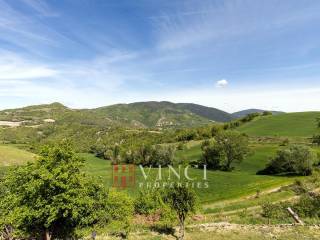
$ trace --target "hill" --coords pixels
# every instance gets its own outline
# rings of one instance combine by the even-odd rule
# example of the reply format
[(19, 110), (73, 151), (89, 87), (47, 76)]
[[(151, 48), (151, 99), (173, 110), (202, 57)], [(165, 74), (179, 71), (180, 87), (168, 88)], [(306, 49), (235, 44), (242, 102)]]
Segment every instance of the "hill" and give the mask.
[(238, 130), (252, 136), (274, 136), (297, 137), (310, 137), (314, 134), (320, 131), (317, 127), (316, 122), (316, 118), (320, 116), (320, 112), (300, 112), (298, 113), (291, 113), (276, 115), (261, 117), (254, 120), (241, 126), (236, 130)]
[(0, 125), (7, 126), (34, 126), (49, 123), (57, 122), (57, 124), (65, 123), (74, 124), (84, 124), (100, 126), (119, 126), (131, 128), (164, 128), (169, 127), (171, 128), (190, 127), (208, 124), (213, 121), (222, 122), (230, 121), (232, 119), (231, 115), (223, 111), (217, 109), (194, 104), (186, 104), (188, 103), (177, 104), (169, 102), (138, 102), (129, 104), (119, 104), (93, 109), (71, 109), (66, 107), (59, 103), (32, 106), (16, 109), (12, 109), (0, 111)]
[(236, 119), (237, 118), (241, 118), (247, 116), (248, 114), (255, 113), (262, 113), (266, 111), (270, 112), (274, 115), (276, 115), (284, 113), (285, 112), (277, 111), (273, 111), (257, 109), (248, 109), (244, 110), (232, 113), (231, 116)]
[(100, 108), (91, 110), (92, 113), (102, 116), (107, 116), (113, 120), (122, 122), (137, 127), (184, 127), (197, 126), (210, 123), (211, 121), (224, 122), (229, 121), (233, 118), (227, 113), (217, 109), (194, 104), (182, 103), (177, 104), (169, 102), (140, 102), (128, 104), (119, 104)]

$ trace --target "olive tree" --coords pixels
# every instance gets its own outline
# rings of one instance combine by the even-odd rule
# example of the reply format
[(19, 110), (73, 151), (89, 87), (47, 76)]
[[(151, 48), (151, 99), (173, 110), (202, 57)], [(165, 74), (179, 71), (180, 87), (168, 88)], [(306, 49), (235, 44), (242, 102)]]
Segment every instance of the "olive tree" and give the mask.
[(167, 203), (168, 203), (172, 210), (176, 212), (179, 221), (180, 229), (180, 234), (179, 239), (182, 240), (184, 239), (185, 231), (185, 221), (188, 215), (191, 213), (195, 212), (196, 208), (196, 204), (197, 200), (194, 191), (193, 191), (184, 185), (182, 184), (176, 183), (173, 187), (168, 190), (166, 198)]

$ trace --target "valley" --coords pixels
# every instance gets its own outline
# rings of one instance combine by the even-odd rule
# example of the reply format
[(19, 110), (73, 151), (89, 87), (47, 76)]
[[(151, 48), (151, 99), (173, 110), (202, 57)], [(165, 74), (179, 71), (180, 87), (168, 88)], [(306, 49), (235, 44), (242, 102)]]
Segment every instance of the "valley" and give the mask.
[[(202, 158), (203, 145), (205, 141), (215, 139), (210, 135), (214, 128), (228, 128), (238, 122), (237, 127), (232, 127), (232, 131), (238, 131), (249, 136), (249, 151), (243, 161), (234, 164), (232, 171), (207, 170), (207, 188), (193, 188), (199, 200), (199, 218), (190, 218), (187, 223), (187, 239), (201, 239), (209, 236), (213, 231), (217, 239), (234, 238), (234, 232), (240, 231), (238, 239), (256, 238), (263, 235), (263, 229), (278, 229), (278, 224), (293, 224), (292, 219), (288, 217), (285, 221), (275, 220), (271, 226), (267, 225), (267, 219), (261, 216), (262, 206), (267, 203), (277, 204), (281, 202), (296, 201), (301, 197), (295, 190), (295, 184), (300, 181), (307, 182), (319, 175), (316, 169), (313, 177), (289, 175), (257, 175), (257, 171), (263, 170), (270, 160), (275, 157), (279, 149), (284, 149), (291, 144), (302, 144), (310, 146), (313, 152), (319, 155), (320, 147), (312, 144), (310, 140), (313, 135), (320, 132), (316, 125), (316, 119), (320, 116), (319, 112), (269, 114), (265, 116), (261, 113), (249, 120), (242, 120), (230, 118), (228, 122), (213, 122), (207, 118), (209, 113), (198, 115), (204, 108), (196, 109), (192, 108), (193, 113), (180, 109), (165, 109), (158, 110), (158, 103), (151, 103), (153, 113), (149, 116), (150, 110), (138, 111), (139, 104), (114, 106), (110, 109), (88, 110), (72, 110), (56, 103), (50, 105), (29, 107), (17, 110), (7, 110), (0, 112), (0, 119), (8, 121), (29, 121), (19, 126), (3, 126), (0, 130), (0, 164), (1, 176), (14, 167), (24, 165), (28, 162), (35, 162), (41, 146), (66, 138), (71, 139), (80, 158), (84, 161), (82, 171), (107, 188), (112, 187), (113, 183), (112, 161), (108, 157), (99, 155), (102, 147), (104, 155), (109, 151), (114, 151), (112, 146), (119, 146), (121, 152), (131, 151), (147, 144), (155, 146), (170, 147), (174, 148), (173, 167), (177, 170), (179, 165), (193, 164)], [(138, 224), (133, 228), (132, 239), (171, 239), (170, 235), (163, 238), (157, 232), (149, 231), (150, 223), (145, 224)], [(134, 199), (138, 197), (141, 191), (147, 190), (137, 186), (122, 190)], [(295, 239), (291, 233), (290, 226), (285, 232), (276, 230), (274, 236), (290, 239)], [(203, 169), (190, 168), (189, 175), (196, 178), (201, 179), (203, 175)], [(154, 166), (148, 173), (149, 181), (157, 182), (158, 169)], [(173, 126), (172, 124), (159, 126), (159, 119), (163, 119), (164, 115), (177, 123)], [(314, 231), (307, 228), (301, 227), (301, 235), (310, 234), (311, 239), (315, 235)], [(136, 166), (136, 182), (144, 182), (143, 176)], [(163, 182), (169, 175), (169, 168), (163, 167)], [(227, 222), (227, 227), (221, 227), (221, 222)], [(143, 103), (144, 110), (149, 103)], [(117, 124), (110, 119), (118, 119)], [(188, 120), (192, 125), (183, 123)], [(141, 236), (140, 231), (146, 231)], [(132, 105), (134, 109), (127, 109)], [(316, 184), (311, 188), (316, 189)]]

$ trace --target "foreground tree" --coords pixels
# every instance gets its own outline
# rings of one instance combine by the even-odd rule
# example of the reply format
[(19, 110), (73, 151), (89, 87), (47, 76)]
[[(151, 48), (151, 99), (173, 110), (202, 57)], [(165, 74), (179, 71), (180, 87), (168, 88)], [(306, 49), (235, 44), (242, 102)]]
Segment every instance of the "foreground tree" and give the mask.
[(305, 176), (311, 175), (312, 173), (313, 164), (315, 163), (316, 157), (310, 148), (306, 146), (292, 145), (287, 148), (279, 150), (276, 156), (269, 162), (264, 170), (258, 172), (258, 174), (293, 174)]
[(197, 202), (195, 193), (190, 189), (184, 185), (178, 183), (168, 190), (166, 198), (166, 202), (168, 203), (172, 210), (176, 212), (179, 221), (180, 227), (180, 234), (179, 239), (182, 240), (184, 239), (185, 231), (185, 221), (188, 215), (191, 213), (195, 212), (196, 208), (196, 202)]
[(68, 237), (74, 237), (76, 228), (92, 226), (104, 218), (106, 206), (107, 193), (103, 186), (86, 179), (84, 175), (79, 171), (83, 161), (76, 157), (67, 141), (52, 147), (45, 147), (40, 154), (38, 161), (15, 169), (8, 174), (1, 183), (2, 189), (0, 204), (0, 217), (2, 226), (12, 226), (16, 234), (27, 235), (33, 237), (42, 238), (48, 240), (52, 238), (59, 238), (64, 239)]

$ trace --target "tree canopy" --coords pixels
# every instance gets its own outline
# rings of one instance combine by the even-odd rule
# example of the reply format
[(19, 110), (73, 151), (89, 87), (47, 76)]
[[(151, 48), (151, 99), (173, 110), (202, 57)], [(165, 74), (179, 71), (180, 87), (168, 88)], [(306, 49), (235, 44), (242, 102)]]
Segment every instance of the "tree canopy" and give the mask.
[[(108, 203), (108, 193), (104, 186), (99, 184), (85, 176), (81, 171), (82, 162), (73, 151), (69, 143), (65, 141), (57, 145), (44, 147), (40, 154), (39, 159), (34, 163), (29, 163), (28, 165), (15, 168), (6, 175), (0, 185), (1, 192), (0, 201), (0, 227), (11, 226), (14, 230), (14, 234), (22, 236), (39, 237), (47, 239), (54, 238), (63, 238), (75, 236), (77, 228), (83, 228), (93, 226), (98, 223), (103, 224), (107, 223), (113, 215), (108, 213), (115, 208), (119, 210), (121, 206), (113, 206), (112, 209)], [(123, 202), (121, 197), (119, 201)]]

